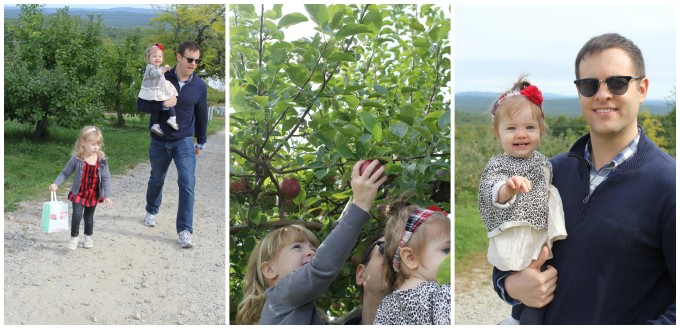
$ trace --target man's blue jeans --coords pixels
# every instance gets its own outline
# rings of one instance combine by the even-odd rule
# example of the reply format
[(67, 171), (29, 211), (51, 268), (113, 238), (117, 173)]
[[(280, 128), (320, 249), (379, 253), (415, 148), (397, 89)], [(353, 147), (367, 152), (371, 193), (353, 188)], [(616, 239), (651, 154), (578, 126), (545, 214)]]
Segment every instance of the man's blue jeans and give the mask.
[(149, 214), (156, 215), (159, 211), (162, 199), (162, 191), (167, 171), (171, 162), (174, 160), (178, 175), (179, 199), (176, 221), (176, 228), (178, 233), (184, 230), (187, 230), (192, 233), (194, 198), (195, 176), (196, 159), (192, 137), (186, 137), (186, 138), (174, 141), (162, 141), (152, 138), (149, 148), (149, 157), (151, 165), (151, 171), (148, 185), (146, 198), (147, 202), (146, 210)]

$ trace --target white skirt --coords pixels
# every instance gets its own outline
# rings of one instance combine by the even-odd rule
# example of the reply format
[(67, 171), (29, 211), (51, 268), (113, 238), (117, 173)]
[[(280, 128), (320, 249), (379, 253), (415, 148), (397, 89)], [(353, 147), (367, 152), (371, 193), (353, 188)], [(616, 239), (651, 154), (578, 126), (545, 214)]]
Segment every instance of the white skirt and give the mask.
[(173, 96), (178, 96), (177, 89), (173, 86), (171, 82), (163, 78), (160, 86), (150, 88), (142, 87), (138, 96), (139, 98), (150, 101), (164, 101), (169, 99)]
[(538, 258), (544, 245), (548, 246), (549, 252), (548, 260), (552, 258), (552, 253), (551, 249), (554, 241), (565, 239), (567, 235), (561, 198), (557, 189), (552, 185), (550, 185), (548, 203), (549, 206), (548, 225), (547, 229), (539, 230), (535, 228), (526, 222), (510, 222), (503, 224), (501, 228), (489, 233), (488, 237), (490, 238), (487, 257), (489, 262), (497, 268), (504, 271), (519, 271), (527, 267), (531, 261)]

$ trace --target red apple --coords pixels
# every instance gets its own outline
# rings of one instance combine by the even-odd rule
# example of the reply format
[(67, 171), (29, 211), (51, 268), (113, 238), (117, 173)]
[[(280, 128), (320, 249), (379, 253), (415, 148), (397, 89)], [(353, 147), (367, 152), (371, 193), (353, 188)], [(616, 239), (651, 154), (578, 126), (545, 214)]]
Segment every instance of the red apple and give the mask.
[(247, 190), (247, 183), (245, 179), (246, 178), (241, 177), (236, 179), (230, 180), (230, 192), (234, 193), (238, 193), (243, 192)]
[[(363, 162), (359, 169), (360, 171), (360, 175), (363, 175), (364, 170), (374, 161), (379, 161), (377, 160), (367, 160)], [(379, 165), (374, 168), (372, 173), (371, 174), (371, 175), (377, 171), (381, 166), (382, 165)]]
[(290, 177), (286, 178), (280, 182), (279, 187), (284, 198), (285, 199), (294, 199), (301, 191), (301, 186), (299, 182), (294, 178)]

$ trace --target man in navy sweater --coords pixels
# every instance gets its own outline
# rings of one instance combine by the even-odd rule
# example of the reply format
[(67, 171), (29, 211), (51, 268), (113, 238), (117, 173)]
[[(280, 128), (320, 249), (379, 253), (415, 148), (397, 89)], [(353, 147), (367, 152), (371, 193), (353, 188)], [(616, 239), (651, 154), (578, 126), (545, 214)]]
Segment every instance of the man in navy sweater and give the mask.
[(675, 192), (676, 164), (674, 159), (657, 147), (637, 124), (637, 113), (647, 94), (649, 84), (641, 51), (633, 42), (617, 34), (605, 34), (593, 38), (584, 45), (575, 60), (576, 84), (583, 117), (590, 127), (590, 133), (579, 139), (570, 150), (551, 159), (554, 169), (554, 184), (558, 189), (563, 201), (568, 238), (555, 243), (552, 250), (554, 258), (546, 263), (547, 250), (527, 268), (519, 272), (504, 272), (494, 269), (494, 286), (500, 297), (512, 304), (522, 303), (532, 307), (546, 307), (545, 317), (535, 323), (550, 324), (675, 324), (676, 240)]
[[(171, 129), (167, 124), (168, 112), (163, 110), (163, 102), (149, 101), (137, 98), (137, 110), (148, 113), (160, 112), (161, 129), (165, 132), (163, 137), (150, 133), (151, 139), (149, 150), (151, 169), (146, 198), (147, 202), (144, 224), (150, 227), (156, 227), (156, 216), (161, 205), (163, 183), (170, 164), (174, 160), (178, 175), (179, 199), (176, 221), (176, 229), (179, 237), (178, 242), (184, 248), (191, 248), (193, 244), (192, 238), (196, 156), (200, 154), (206, 142), (208, 117), (207, 106), (207, 85), (194, 72), (200, 62), (200, 47), (195, 41), (185, 41), (179, 45), (176, 55), (177, 63), (174, 68), (165, 73), (165, 78), (173, 84), (179, 93), (175, 107), (178, 130)], [(195, 135), (198, 142), (194, 145), (193, 140)]]

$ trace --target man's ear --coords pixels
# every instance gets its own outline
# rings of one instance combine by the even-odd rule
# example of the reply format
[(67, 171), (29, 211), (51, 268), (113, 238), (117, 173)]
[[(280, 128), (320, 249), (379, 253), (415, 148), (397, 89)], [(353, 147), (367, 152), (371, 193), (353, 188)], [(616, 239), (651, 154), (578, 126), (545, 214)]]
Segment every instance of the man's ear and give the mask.
[(417, 269), (418, 265), (417, 258), (414, 251), (410, 248), (408, 247), (404, 247), (406, 248), (402, 248), (400, 252), (401, 262), (403, 264), (411, 271)]
[(366, 265), (362, 264), (359, 264), (357, 267), (355, 277), (356, 282), (357, 286), (359, 286), (363, 287), (364, 281), (363, 274), (366, 268)]

